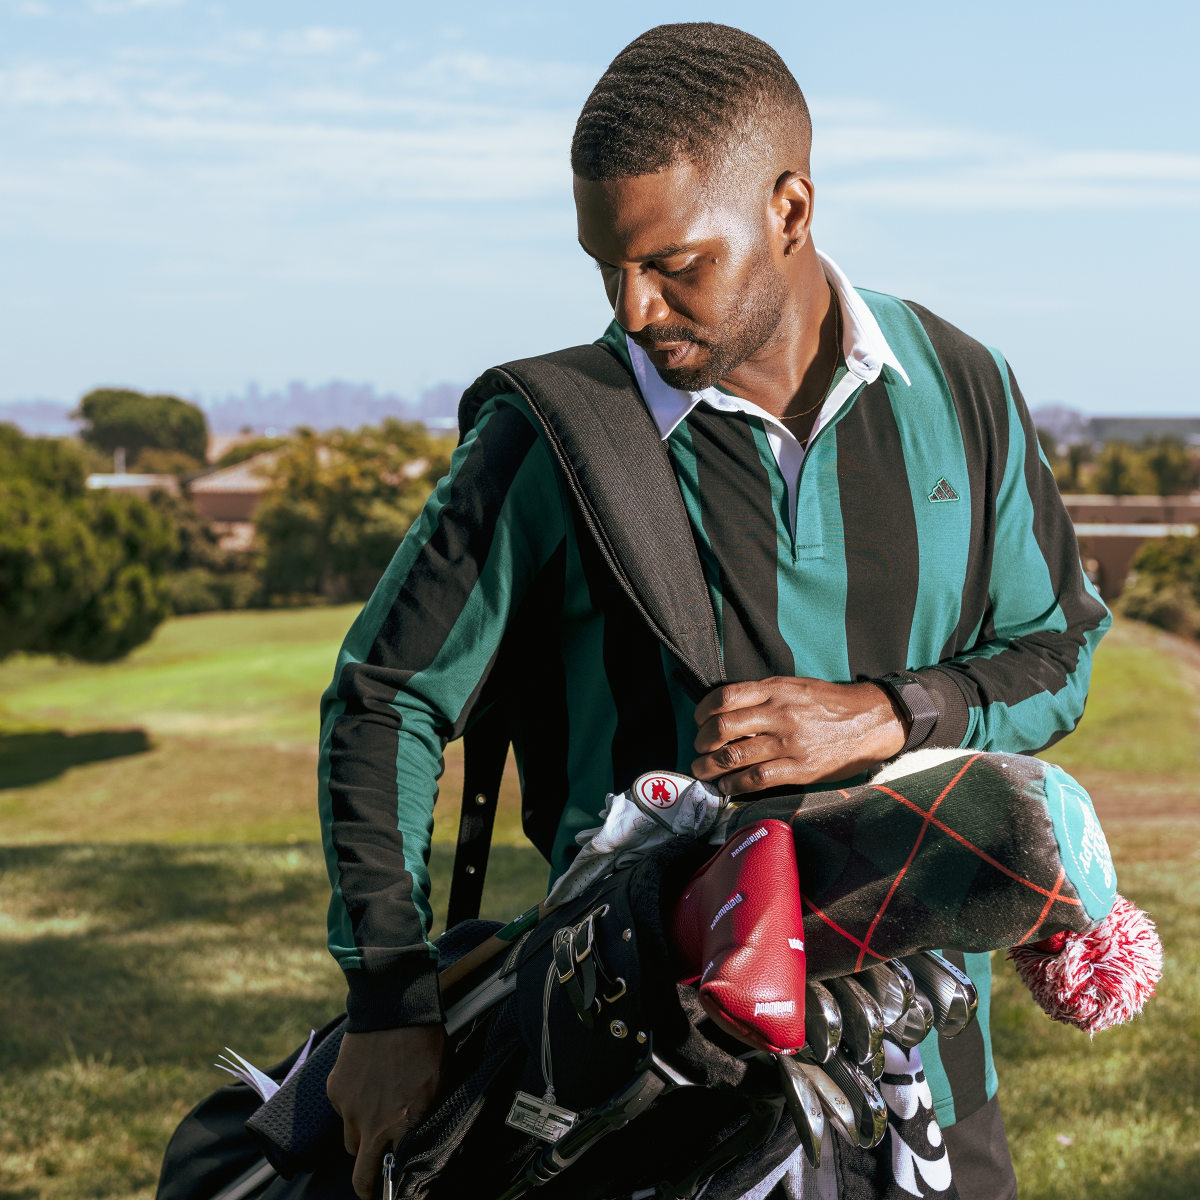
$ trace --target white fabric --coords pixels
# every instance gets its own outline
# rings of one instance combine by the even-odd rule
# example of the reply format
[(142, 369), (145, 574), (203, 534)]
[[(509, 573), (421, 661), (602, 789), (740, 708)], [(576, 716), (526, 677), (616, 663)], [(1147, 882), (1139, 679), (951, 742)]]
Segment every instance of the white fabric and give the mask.
[[(778, 419), (755, 404), (724, 392), (714, 386), (693, 393), (673, 388), (660, 377), (645, 352), (627, 335), (626, 339), (634, 374), (645, 402), (664, 441), (700, 402), (719, 412), (743, 412), (760, 418), (765, 424), (767, 438), (787, 486), (789, 523), (794, 531), (797, 484), (806, 448)], [(887, 341), (874, 316), (833, 260), (817, 251), (825, 274), (838, 298), (842, 312), (842, 347), (846, 372), (821, 407), (809, 437), (808, 445), (836, 416), (860, 386), (878, 379), (884, 366), (890, 366), (907, 386), (910, 379)]]
[(721, 794), (712, 785), (672, 772), (651, 773), (673, 781), (679, 786), (679, 798), (668, 808), (656, 809), (638, 802), (636, 789), (647, 776), (640, 777), (628, 791), (608, 795), (601, 817), (603, 824), (580, 832), (575, 839), (583, 848), (550, 890), (546, 902), (551, 906), (559, 906), (581, 895), (591, 884), (618, 867), (626, 865), (656, 847), (678, 836), (702, 837), (712, 832), (728, 803), (728, 797)]

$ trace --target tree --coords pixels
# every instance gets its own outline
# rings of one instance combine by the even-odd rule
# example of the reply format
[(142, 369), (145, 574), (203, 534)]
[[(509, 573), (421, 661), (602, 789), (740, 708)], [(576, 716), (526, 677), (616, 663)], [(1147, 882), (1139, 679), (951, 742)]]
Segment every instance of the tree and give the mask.
[(97, 662), (119, 658), (148, 638), (169, 612), (164, 576), (178, 545), (170, 522), (139, 497), (86, 490), (82, 457), (70, 446), (49, 438), (25, 438), (12, 426), (0, 426), (0, 659), (18, 651), (61, 655)]
[(1145, 465), (1155, 481), (1156, 494), (1163, 497), (1181, 494), (1197, 484), (1197, 472), (1182, 441), (1175, 437), (1164, 437), (1147, 444), (1144, 450)]
[(256, 515), (257, 532), (263, 552), (263, 583), (269, 596), (318, 597), (335, 601), (362, 599), (369, 595), (413, 520), (418, 516), (433, 483), (447, 470), (452, 440), (432, 435), (421, 425), (391, 419), (376, 427), (364, 427), (356, 431), (336, 430), (320, 436), (305, 430), (282, 452), (274, 467), (272, 486)]
[(1104, 495), (1118, 496), (1150, 493), (1154, 488), (1142, 456), (1136, 449), (1126, 443), (1113, 441), (1105, 444), (1097, 459), (1093, 483), (1094, 491)]
[(86, 442), (110, 454), (123, 447), (131, 466), (144, 451), (154, 450), (179, 452), (202, 465), (206, 458), (208, 433), (206, 415), (195, 405), (174, 396), (161, 394), (148, 395), (131, 389), (101, 388), (87, 393), (82, 399), (75, 415), (87, 423), (79, 436)]

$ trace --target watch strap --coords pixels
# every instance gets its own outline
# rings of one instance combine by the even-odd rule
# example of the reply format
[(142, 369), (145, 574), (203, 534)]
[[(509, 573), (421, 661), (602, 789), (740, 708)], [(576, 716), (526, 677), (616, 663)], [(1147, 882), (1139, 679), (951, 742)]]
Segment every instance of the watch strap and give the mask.
[(928, 739), (936, 724), (939, 713), (932, 696), (915, 675), (905, 672), (890, 674), (876, 678), (874, 682), (885, 689), (910, 721), (908, 735), (902, 753), (918, 748)]

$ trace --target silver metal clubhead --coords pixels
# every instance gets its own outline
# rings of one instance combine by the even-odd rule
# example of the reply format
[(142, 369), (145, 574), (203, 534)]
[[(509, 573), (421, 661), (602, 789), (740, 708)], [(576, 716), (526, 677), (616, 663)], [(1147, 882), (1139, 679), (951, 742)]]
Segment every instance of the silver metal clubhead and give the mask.
[(847, 1137), (854, 1141), (849, 1131), (855, 1124), (854, 1111), (844, 1092), (837, 1086), (823, 1068), (795, 1055), (797, 1059), (797, 1066), (803, 1071), (818, 1093), (823, 1109), (832, 1122), (838, 1125), (847, 1133)]
[(833, 1055), (841, 1038), (843, 1021), (841, 1011), (827, 988), (818, 981), (807, 981), (805, 992), (805, 1023), (806, 1045), (817, 1062), (825, 1062)]
[(885, 1063), (885, 1052), (882, 1047), (869, 1063), (863, 1065), (862, 1069), (872, 1081), (878, 1083), (884, 1073)]
[(922, 951), (905, 959), (906, 965), (910, 968), (919, 990), (927, 996), (933, 1009), (934, 1026), (943, 1037), (952, 1038), (968, 1026), (975, 1015), (978, 1000), (976, 990), (969, 977), (937, 953), (930, 951)]
[(845, 1096), (853, 1112), (855, 1122), (844, 1130), (853, 1144), (867, 1149), (876, 1145), (883, 1139), (887, 1126), (887, 1110), (881, 1095), (875, 1085), (858, 1067), (851, 1063), (841, 1054), (837, 1054), (822, 1068)]
[(823, 980), (842, 1012), (842, 1041), (857, 1064), (862, 1065), (870, 1062), (882, 1047), (885, 1024), (878, 1004), (852, 976)]
[(819, 1093), (808, 1076), (791, 1055), (776, 1054), (775, 1058), (779, 1067), (786, 1106), (798, 1133), (806, 1158), (814, 1168), (819, 1166), (821, 1147), (825, 1126), (825, 1115)]
[(931, 1002), (925, 994), (919, 990), (915, 994), (913, 1003), (899, 1020), (888, 1026), (885, 1037), (907, 1050), (919, 1044), (932, 1031), (934, 1024), (934, 1012)]
[(915, 983), (911, 974), (897, 959), (857, 972), (853, 977), (872, 997), (879, 1006), (885, 1026), (890, 1026), (900, 1018), (912, 1003), (915, 990)]

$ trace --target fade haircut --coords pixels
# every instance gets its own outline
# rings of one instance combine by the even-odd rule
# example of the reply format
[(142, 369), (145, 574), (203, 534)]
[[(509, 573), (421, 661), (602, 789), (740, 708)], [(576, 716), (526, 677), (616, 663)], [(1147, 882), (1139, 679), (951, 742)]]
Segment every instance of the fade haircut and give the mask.
[(572, 141), (571, 164), (576, 177), (596, 182), (655, 173), (679, 162), (690, 162), (713, 174), (741, 164), (807, 172), (812, 129), (809, 111), (798, 84), (778, 54), (762, 40), (730, 26), (707, 22), (659, 25), (638, 37), (617, 55), (586, 100)]

